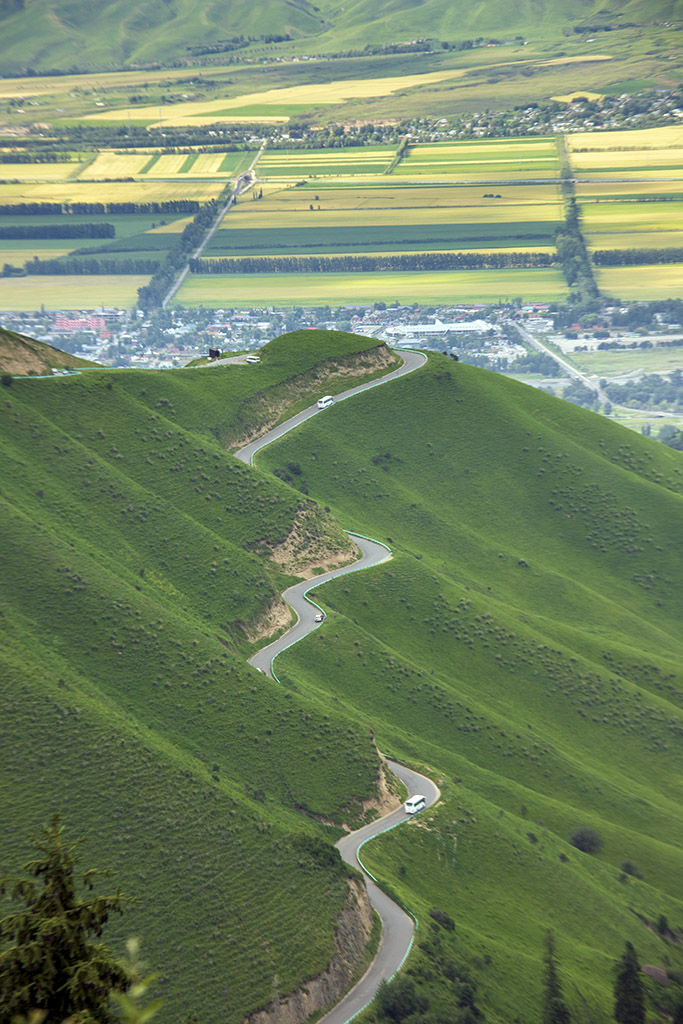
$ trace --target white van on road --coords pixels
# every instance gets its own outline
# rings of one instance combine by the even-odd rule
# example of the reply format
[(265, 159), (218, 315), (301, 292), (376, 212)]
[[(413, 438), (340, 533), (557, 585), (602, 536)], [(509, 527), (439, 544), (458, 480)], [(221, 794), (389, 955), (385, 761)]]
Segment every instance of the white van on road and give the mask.
[(319, 399), (317, 403), (318, 409), (324, 409), (334, 404), (334, 400), (333, 396), (327, 396), (323, 397)]
[(422, 795), (415, 795), (407, 800), (404, 805), (406, 813), (413, 814), (425, 808), (426, 806), (426, 798)]

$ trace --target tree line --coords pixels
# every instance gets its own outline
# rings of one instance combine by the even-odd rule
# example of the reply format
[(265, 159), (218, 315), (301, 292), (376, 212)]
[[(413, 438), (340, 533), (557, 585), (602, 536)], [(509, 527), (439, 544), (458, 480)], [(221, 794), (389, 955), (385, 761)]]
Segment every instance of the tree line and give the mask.
[(0, 153), (0, 164), (35, 164), (54, 163), (68, 161), (71, 159), (71, 154), (63, 152), (50, 151), (44, 152)]
[(11, 204), (0, 204), (0, 215), (15, 215), (19, 216), (76, 214), (80, 215), (103, 214), (196, 214), (201, 207), (200, 201), (194, 200), (175, 200), (142, 202), (34, 202)]
[(115, 229), (112, 223), (69, 223), (41, 225), (30, 224), (18, 225), (0, 225), (0, 239), (59, 239), (82, 238), (115, 238)]
[(650, 264), (661, 264), (678, 263), (683, 261), (683, 247), (665, 249), (657, 248), (614, 250), (597, 250), (591, 255), (595, 266), (620, 266)]
[(302, 273), (445, 270), (465, 269), (534, 268), (552, 266), (552, 256), (546, 253), (505, 251), (494, 253), (451, 252), (447, 253), (413, 253), (379, 256), (342, 255), (336, 256), (297, 256), (206, 258), (190, 260), (190, 270), (194, 273), (223, 274), (270, 273), (279, 272)]
[(104, 259), (96, 257), (65, 258), (41, 260), (37, 258), (30, 260), (24, 264), (23, 273), (19, 271), (5, 276), (42, 275), (140, 275), (154, 274), (160, 266), (160, 260), (156, 259), (126, 257), (119, 259)]
[(150, 281), (138, 290), (138, 305), (140, 309), (149, 310), (161, 306), (177, 275), (187, 263), (191, 253), (198, 248), (221, 209), (228, 201), (232, 192), (232, 185), (227, 185), (217, 199), (213, 199), (201, 206), (192, 221), (187, 224), (179, 238), (168, 251), (163, 262), (158, 264)]

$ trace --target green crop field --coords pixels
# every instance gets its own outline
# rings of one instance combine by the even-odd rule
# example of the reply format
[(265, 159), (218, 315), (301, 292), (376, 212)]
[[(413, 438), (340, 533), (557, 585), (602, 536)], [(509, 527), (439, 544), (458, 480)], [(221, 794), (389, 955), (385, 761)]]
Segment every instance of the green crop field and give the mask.
[(98, 275), (94, 276), (70, 275), (39, 275), (15, 278), (0, 278), (0, 310), (15, 311), (36, 311), (43, 305), (49, 310), (93, 309), (103, 306), (115, 306), (132, 308), (137, 300), (137, 290), (148, 282), (149, 277), (130, 275)]
[(641, 300), (648, 301), (674, 297), (679, 298), (683, 297), (683, 264), (664, 264), (662, 265), (649, 265), (596, 268), (595, 275), (599, 288), (604, 294), (627, 300)]
[(683, 200), (676, 202), (647, 201), (643, 202), (593, 201), (586, 198), (580, 201), (583, 234), (590, 249), (661, 248), (683, 247)]
[(519, 296), (528, 301), (548, 301), (565, 298), (566, 284), (560, 272), (552, 269), (514, 270), (515, 269), (481, 271), (340, 273), (319, 274), (297, 273), (218, 275), (189, 275), (176, 297), (176, 302), (186, 306), (236, 307), (273, 305), (278, 306), (309, 305), (313, 306), (398, 300), (403, 303), (495, 302), (502, 298)]
[[(442, 803), (409, 826), (364, 847), (363, 860), (418, 916), (417, 944), (406, 968), (440, 1019), (456, 1019), (457, 983), (466, 978), (487, 1020), (535, 1020), (541, 1015), (541, 942), (546, 928), (554, 928), (565, 992), (574, 1019), (611, 1020), (614, 961), (630, 939), (645, 964), (680, 964), (681, 950), (645, 927), (660, 916), (681, 920), (680, 696), (682, 568), (677, 529), (683, 486), (683, 456), (516, 382), (432, 355), (427, 369), (304, 426), (260, 455), (258, 465), (273, 472), (296, 460), (300, 471), (294, 483), (330, 507), (340, 522), (391, 544), (395, 559), (375, 569), (322, 587), (314, 595), (329, 614), (323, 628), (278, 658), (275, 668), (284, 685), (353, 714), (376, 735), (380, 748), (432, 773), (442, 789)], [(604, 844), (597, 856), (579, 852), (567, 840), (580, 824), (596, 829)], [(430, 923), (434, 907), (454, 921), (453, 933)]]

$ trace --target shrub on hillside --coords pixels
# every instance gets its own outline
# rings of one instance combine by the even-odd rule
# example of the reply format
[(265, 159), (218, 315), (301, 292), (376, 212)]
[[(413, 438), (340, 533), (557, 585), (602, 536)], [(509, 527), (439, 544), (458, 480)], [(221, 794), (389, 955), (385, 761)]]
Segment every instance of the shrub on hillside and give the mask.
[(602, 841), (597, 831), (585, 825), (574, 830), (570, 837), (570, 843), (576, 848), (583, 852), (593, 854), (598, 853), (602, 846)]

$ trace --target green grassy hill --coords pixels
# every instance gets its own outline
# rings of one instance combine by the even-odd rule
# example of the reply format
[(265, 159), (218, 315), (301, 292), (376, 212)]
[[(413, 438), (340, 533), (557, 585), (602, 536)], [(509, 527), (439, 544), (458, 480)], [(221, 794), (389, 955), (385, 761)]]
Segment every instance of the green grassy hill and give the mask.
[[(469, 979), (489, 1020), (539, 1020), (542, 936), (546, 927), (555, 929), (567, 996), (576, 1020), (607, 1021), (611, 1016), (612, 963), (630, 938), (646, 963), (680, 970), (682, 950), (645, 926), (664, 914), (672, 925), (683, 926), (680, 782), (683, 579), (680, 540), (683, 485), (683, 458), (594, 415), (487, 372), (431, 355), (427, 369), (355, 401), (353, 413), (341, 406), (262, 453), (258, 465), (273, 470), (296, 458), (308, 493), (328, 503), (339, 522), (391, 544), (395, 560), (374, 570), (328, 584), (315, 595), (330, 613), (323, 629), (279, 658), (276, 669), (284, 684), (324, 706), (338, 708), (374, 730), (380, 748), (434, 773), (444, 797), (438, 810), (366, 847), (365, 861), (419, 916), (421, 950), (408, 967), (432, 1001), (432, 1011), (458, 1021), (464, 982)], [(569, 845), (570, 833), (580, 825), (594, 828), (604, 843), (594, 857)], [(429, 930), (429, 910), (437, 907), (455, 920), (455, 932)]]
[(555, 0), (510, 5), (493, 0), (479, 5), (432, 0), (417, 5), (403, 0), (379, 4), (363, 0), (342, 6), (326, 2), (317, 7), (306, 0), (274, 0), (258, 7), (244, 3), (204, 4), (200, 18), (189, 0), (161, 4), (148, 0), (133, 6), (126, 0), (111, 0), (94, 11), (76, 2), (36, 0), (29, 4), (9, 0), (0, 7), (3, 41), (2, 70), (15, 72), (23, 68), (97, 69), (142, 63), (165, 63), (188, 58), (194, 48), (215, 45), (238, 36), (253, 37), (258, 43), (264, 35), (273, 34), (311, 41), (316, 53), (365, 47), (369, 39), (374, 45), (427, 37), (452, 40), (521, 35), (534, 39), (556, 39), (575, 25), (607, 25), (618, 29), (622, 22), (636, 23), (646, 29), (658, 20), (675, 21), (681, 19), (680, 5), (661, 0), (629, 0), (610, 6), (595, 0), (577, 0), (570, 6)]
[(49, 374), (52, 368), (60, 369), (82, 367), (94, 367), (99, 364), (66, 353), (48, 344), (29, 337), (0, 327), (0, 371), (4, 374), (24, 376), (30, 374), (40, 375)]
[[(629, 938), (644, 961), (683, 977), (683, 948), (651, 927), (663, 914), (679, 934), (683, 923), (680, 782), (683, 456), (597, 416), (492, 373), (431, 356), (425, 369), (328, 410), (259, 456), (259, 468), (250, 471), (225, 451), (318, 394), (348, 387), (350, 370), (371, 377), (387, 359), (375, 340), (307, 330), (269, 343), (259, 365), (163, 372), (101, 371), (50, 381), (15, 380), (0, 403), (4, 573), (2, 671), (4, 757), (0, 867), (15, 867), (30, 834), (57, 808), (74, 831), (90, 830), (86, 863), (115, 870), (114, 882), (137, 898), (112, 937), (141, 935), (145, 957), (162, 976), (166, 1020), (236, 1021), (320, 971), (332, 954), (334, 924), (347, 892), (345, 873), (322, 852), (339, 832), (321, 821), (359, 820), (359, 803), (375, 791), (378, 747), (435, 775), (444, 794), (440, 806), (365, 848), (365, 861), (418, 915), (417, 947), (406, 967), (432, 1002), (427, 1021), (473, 1021), (472, 1002), (491, 1023), (539, 1020), (542, 936), (552, 926), (573, 1019), (602, 1024), (610, 1019), (611, 965)], [(277, 594), (306, 567), (351, 556), (342, 526), (390, 543), (393, 561), (320, 588), (316, 598), (329, 610), (325, 626), (277, 660), (280, 687), (246, 665), (248, 654), (287, 621)], [(597, 829), (604, 847), (592, 857), (568, 843), (579, 825)], [(271, 474), (276, 469), (296, 482), (292, 488)], [(681, 994), (676, 981), (658, 999)]]
[(114, 884), (138, 899), (111, 934), (118, 949), (126, 936), (140, 935), (147, 960), (162, 976), (166, 1021), (183, 1021), (192, 1011), (203, 1021), (237, 1021), (271, 1000), (274, 980), (283, 994), (326, 967), (334, 951), (333, 926), (347, 895), (346, 871), (319, 853), (328, 830), (312, 817), (352, 821), (375, 788), (378, 759), (368, 735), (343, 713), (318, 709), (246, 665), (254, 637), (267, 635), (290, 622), (278, 593), (311, 563), (349, 560), (353, 547), (331, 518), (309, 499), (246, 468), (225, 450), (240, 435), (256, 433), (288, 407), (320, 394), (321, 381), (332, 392), (376, 371), (378, 342), (340, 333), (300, 332), (265, 346), (260, 365), (168, 372), (102, 371), (52, 380), (17, 379), (2, 395), (0, 460), (3, 536), (2, 644), (3, 764), (0, 806), (6, 826), (0, 839), (0, 873), (15, 870), (28, 852), (28, 838), (58, 809), (72, 834), (87, 833), (84, 863), (114, 870)]

